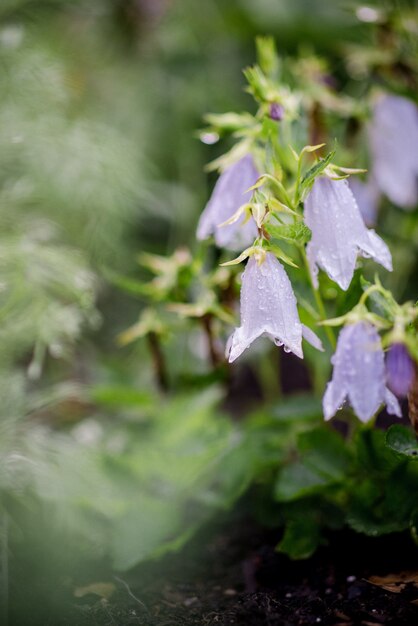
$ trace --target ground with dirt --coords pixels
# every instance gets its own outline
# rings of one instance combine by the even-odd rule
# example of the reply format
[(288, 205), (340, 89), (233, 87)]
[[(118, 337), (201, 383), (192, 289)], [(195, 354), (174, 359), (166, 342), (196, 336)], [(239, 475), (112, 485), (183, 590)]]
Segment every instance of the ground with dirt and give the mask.
[(99, 575), (88, 574), (75, 589), (75, 581), (64, 580), (59, 602), (59, 616), (44, 597), (41, 612), (24, 622), (16, 616), (13, 624), (28, 626), (39, 624), (51, 626), (135, 626), (231, 626), (288, 626), (322, 624), (329, 626), (344, 626), (413, 625), (418, 623), (418, 551), (407, 534), (371, 539), (348, 532), (339, 532), (328, 537), (328, 545), (322, 547), (312, 559), (294, 562), (274, 550), (280, 533), (262, 529), (246, 517), (233, 516), (199, 534), (181, 553), (168, 555), (157, 562), (142, 565), (130, 573), (116, 576), (109, 572)]

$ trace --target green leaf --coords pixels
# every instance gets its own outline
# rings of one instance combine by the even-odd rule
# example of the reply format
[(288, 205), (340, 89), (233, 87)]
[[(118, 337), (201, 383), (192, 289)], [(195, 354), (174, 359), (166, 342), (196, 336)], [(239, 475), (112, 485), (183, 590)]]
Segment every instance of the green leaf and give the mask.
[(296, 461), (289, 465), (286, 465), (280, 472), (275, 487), (274, 493), (275, 499), (281, 502), (289, 502), (318, 492), (329, 485), (329, 478), (323, 475), (307, 465), (304, 461)]
[(343, 439), (328, 427), (322, 426), (315, 429), (300, 433), (297, 440), (298, 459), (292, 463), (284, 467), (280, 473), (275, 488), (275, 496), (277, 500), (284, 502), (298, 499), (322, 491), (326, 488), (343, 482), (349, 469), (350, 461), (350, 454)]
[(304, 245), (310, 241), (311, 237), (311, 230), (302, 222), (295, 222), (297, 223), (279, 225), (267, 224), (265, 227), (269, 235), (276, 239), (280, 239), (300, 245)]
[(320, 401), (314, 398), (309, 393), (299, 393), (294, 395), (286, 397), (282, 400), (273, 408), (272, 413), (273, 417), (281, 422), (290, 422), (297, 421), (297, 422), (317, 420), (318, 418), (322, 418), (322, 405)]
[(293, 267), (298, 268), (298, 265), (279, 247), (273, 244), (269, 244), (268, 246), (269, 250), (281, 260), (285, 263)]
[(416, 437), (411, 429), (397, 424), (390, 427), (386, 434), (385, 442), (388, 447), (399, 455), (414, 461), (418, 461), (418, 442)]
[(92, 388), (89, 395), (93, 402), (108, 407), (121, 407), (125, 406), (134, 407), (145, 407), (153, 406), (154, 402), (154, 398), (152, 393), (136, 389), (132, 387), (119, 385), (121, 386), (97, 386)]
[(298, 450), (306, 465), (310, 467), (321, 475), (328, 478), (330, 482), (342, 481), (348, 471), (350, 463), (351, 456), (346, 444), (340, 435), (328, 427), (322, 426), (313, 430), (301, 433), (298, 438)]
[(315, 180), (318, 176), (322, 174), (326, 167), (328, 166), (335, 154), (335, 150), (333, 150), (325, 157), (321, 159), (310, 168), (304, 175), (300, 183), (299, 190), (299, 195), (301, 200), (304, 199), (311, 188)]
[(277, 550), (286, 554), (293, 559), (304, 559), (308, 558), (315, 552), (320, 540), (320, 529), (318, 523), (310, 516), (304, 515), (288, 522), (282, 539), (277, 546)]

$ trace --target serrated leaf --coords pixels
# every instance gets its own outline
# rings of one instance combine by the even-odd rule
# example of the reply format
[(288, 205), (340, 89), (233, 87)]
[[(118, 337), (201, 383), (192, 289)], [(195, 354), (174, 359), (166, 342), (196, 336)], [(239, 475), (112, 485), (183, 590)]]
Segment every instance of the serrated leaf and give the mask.
[(401, 425), (396, 424), (391, 426), (386, 433), (385, 442), (388, 447), (399, 455), (400, 455), (414, 461), (418, 461), (418, 441), (412, 430)]
[(287, 224), (279, 225), (267, 224), (265, 227), (270, 236), (276, 239), (280, 239), (294, 243), (298, 245), (304, 245), (310, 241), (311, 237), (311, 230), (302, 222), (298, 222), (293, 224)]
[(279, 474), (275, 487), (274, 494), (276, 500), (280, 502), (289, 502), (317, 493), (329, 485), (329, 479), (305, 464), (303, 461), (297, 461), (284, 467)]
[(310, 168), (304, 175), (300, 183), (299, 190), (300, 199), (303, 200), (306, 196), (313, 184), (315, 180), (325, 169), (328, 166), (335, 154), (335, 150), (333, 150), (325, 157), (321, 159)]

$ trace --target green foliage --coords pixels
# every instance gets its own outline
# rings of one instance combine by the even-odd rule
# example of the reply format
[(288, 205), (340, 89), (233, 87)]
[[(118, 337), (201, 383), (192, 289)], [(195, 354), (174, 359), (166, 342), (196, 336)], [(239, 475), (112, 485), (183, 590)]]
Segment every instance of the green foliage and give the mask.
[(363, 428), (348, 445), (339, 434), (324, 426), (303, 432), (298, 436), (292, 458), (285, 463), (277, 478), (274, 489), (275, 499), (284, 505), (285, 532), (278, 548), (293, 558), (305, 558), (313, 552), (321, 539), (321, 529), (341, 527), (346, 524), (358, 532), (373, 536), (401, 531), (408, 528), (415, 534), (415, 512), (418, 505), (418, 471), (413, 452), (416, 440), (411, 430), (395, 424), (386, 435), (382, 431)]
[[(109, 413), (108, 419), (93, 414), (66, 433), (55, 434), (42, 425), (27, 427), (24, 439), (17, 435), (22, 423), (10, 424), (8, 438), (15, 437), (18, 447), (8, 453), (4, 433), (2, 439), (5, 450), (1, 466), (8, 469), (10, 476), (2, 476), (2, 482), (17, 487), (13, 497), (18, 501), (22, 499), (22, 483), (28, 498), (28, 493), (41, 502), (53, 524), (65, 525), (70, 533), (89, 550), (91, 557), (103, 553), (110, 557), (117, 569), (127, 569), (139, 562), (178, 547), (205, 521), (221, 509), (230, 507), (254, 477), (254, 461), (248, 436), (216, 411), (214, 405), (220, 395), (209, 390), (204, 394), (182, 396), (159, 404), (129, 388), (93, 388), (87, 396), (114, 411), (121, 403), (144, 410), (142, 419), (118, 420)], [(17, 454), (21, 460), (19, 467), (12, 461)]]

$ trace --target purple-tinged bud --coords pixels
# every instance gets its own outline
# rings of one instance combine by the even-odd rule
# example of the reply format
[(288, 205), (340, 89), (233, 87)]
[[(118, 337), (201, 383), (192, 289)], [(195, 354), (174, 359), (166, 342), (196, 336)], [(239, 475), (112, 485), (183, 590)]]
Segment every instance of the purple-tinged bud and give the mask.
[(379, 335), (375, 327), (368, 322), (361, 321), (344, 327), (339, 334), (336, 351), (332, 358), (333, 368), (332, 380), (328, 383), (323, 400), (324, 419), (331, 419), (347, 398), (361, 422), (368, 422), (378, 410), (382, 404), (386, 404), (388, 412), (401, 418), (401, 411), (398, 401), (391, 391), (386, 387), (384, 360), (384, 355)]
[(270, 104), (269, 113), (270, 118), (275, 121), (280, 121), (283, 119), (284, 115), (284, 107), (278, 103), (274, 102)]
[(403, 343), (394, 343), (389, 349), (386, 358), (386, 366), (387, 382), (390, 389), (399, 397), (406, 397), (413, 382), (415, 374), (415, 368), (414, 363), (406, 347)]

